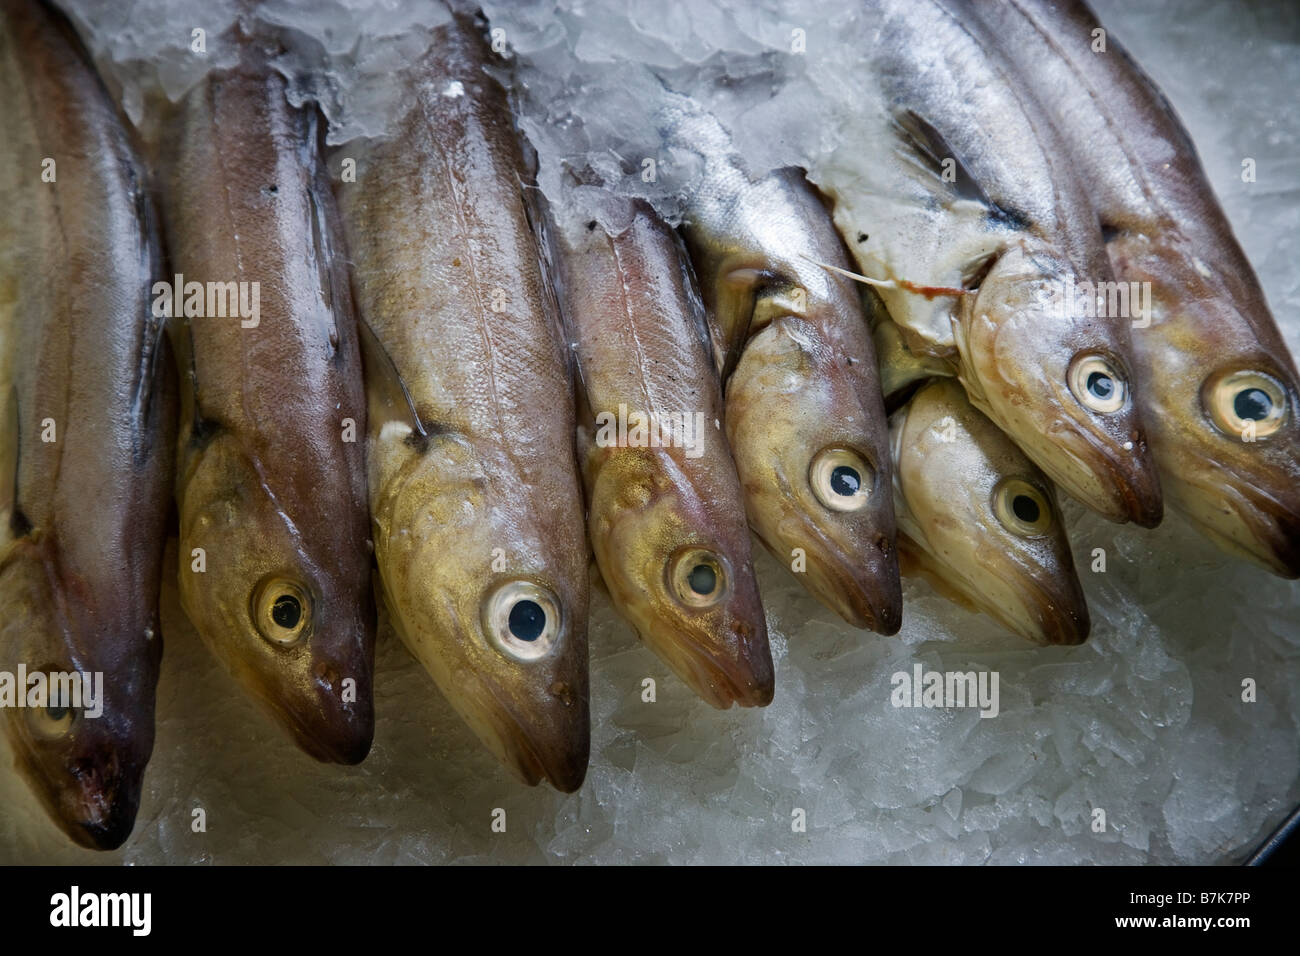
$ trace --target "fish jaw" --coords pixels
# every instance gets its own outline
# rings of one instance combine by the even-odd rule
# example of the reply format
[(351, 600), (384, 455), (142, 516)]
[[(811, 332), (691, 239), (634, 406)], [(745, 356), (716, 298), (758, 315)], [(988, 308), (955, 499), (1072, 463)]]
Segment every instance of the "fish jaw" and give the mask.
[[(1131, 521), (1147, 529), (1158, 525), (1163, 515), (1163, 501), (1157, 472), (1135, 391), (1145, 385), (1131, 373), (1129, 335), (1116, 329), (1118, 320), (1090, 318), (1079, 299), (1070, 300), (1059, 293), (1072, 274), (1069, 265), (1048, 250), (1030, 249), (1026, 240), (1005, 248), (975, 292), (965, 297), (952, 324), (961, 358), (959, 377), (973, 404), (1013, 438), (1036, 465), (1069, 494), (1113, 522)], [(1086, 356), (1098, 356), (1126, 384), (1123, 404), (1113, 411), (1099, 412), (1085, 406), (1069, 385), (1072, 366)]]
[[(716, 708), (767, 706), (773, 698), (775, 682), (764, 613), (753, 571), (749, 535), (736, 488), (736, 500), (711, 500), (692, 460), (663, 449), (617, 448), (594, 450), (592, 457), (601, 457), (590, 492), (589, 531), (596, 561), (614, 602), (645, 642), (702, 698)], [(703, 607), (673, 585), (677, 563), (701, 552), (715, 559), (721, 597)]]
[[(1038, 644), (1080, 644), (1090, 631), (1090, 615), (1072, 558), (1066, 527), (1046, 478), (999, 428), (969, 403), (960, 386), (948, 379), (924, 385), (891, 421), (900, 545), (906, 552), (905, 565), (918, 568), (943, 593), (956, 592), (960, 603), (971, 604), (1023, 638)], [(1015, 482), (1030, 486), (1048, 519), (1032, 532), (1000, 518), (996, 501)]]
[[(152, 753), (155, 733), (154, 704), (162, 651), (155, 609), (141, 609), (133, 593), (96, 596), (105, 602), (92, 609), (87, 602), (92, 596), (74, 585), (61, 586), (50, 570), (58, 565), (49, 555), (49, 538), (37, 545), (21, 540), (0, 568), (0, 591), (7, 599), (0, 617), (0, 648), (11, 648), (0, 667), (15, 674), (20, 660), (29, 674), (55, 672), (102, 675), (102, 711), (97, 717), (79, 713), (62, 732), (51, 732), (44, 708), (5, 708), (4, 724), (14, 751), (17, 768), (51, 818), (73, 841), (89, 849), (114, 850), (130, 836), (139, 807), (144, 772)], [(112, 621), (120, 633), (110, 639), (103, 634), (103, 621)]]
[[(585, 776), (590, 748), (586, 627), (588, 606), (586, 551), (578, 502), (559, 491), (548, 501), (493, 497), (493, 488), (517, 487), (519, 481), (506, 451), (456, 435), (438, 435), (423, 452), (409, 448), (378, 452), (388, 474), (371, 486), (376, 553), (386, 601), (398, 635), (425, 668), (454, 709), (488, 749), (519, 779), (530, 786), (546, 779), (561, 793), (577, 790)], [(552, 597), (559, 621), (545, 651), (530, 658), (520, 655), (531, 651), (490, 636), (492, 600), (503, 587), (521, 585), (540, 589)]]
[[(374, 733), (373, 684), (375, 618), (364, 526), (338, 514), (332, 523), (298, 516), (299, 525), (283, 512), (231, 441), (218, 438), (188, 472), (186, 486), (180, 496), (179, 588), (182, 606), (205, 644), (270, 717), (290, 734), (300, 748), (317, 760), (354, 765), (367, 756)], [(309, 622), (296, 640), (286, 642), (267, 636), (258, 620), (258, 605), (274, 597), (265, 590), (279, 582), (292, 582), (309, 610)], [(205, 571), (195, 571), (195, 549), (203, 549)]]
[[(890, 487), (892, 470), (887, 448), (878, 445), (870, 423), (883, 418), (883, 410), (867, 407), (871, 399), (854, 378), (855, 373), (812, 323), (790, 316), (777, 318), (750, 340), (726, 388), (726, 427), (743, 489), (750, 526), (779, 562), (793, 569), (802, 555), (806, 566), (799, 578), (820, 601), (855, 626), (893, 635), (901, 625), (901, 589), (895, 545), (896, 528)], [(864, 481), (866, 502), (856, 510), (833, 510), (820, 501), (812, 486), (811, 467), (826, 449), (848, 449), (871, 470), (870, 481)]]

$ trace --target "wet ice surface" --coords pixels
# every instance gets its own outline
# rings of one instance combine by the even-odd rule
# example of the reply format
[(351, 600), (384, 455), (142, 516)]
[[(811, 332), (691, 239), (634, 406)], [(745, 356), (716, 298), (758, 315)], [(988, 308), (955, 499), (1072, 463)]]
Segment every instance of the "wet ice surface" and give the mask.
[[(0, 862), (618, 862), (1159, 863), (1236, 861), (1300, 798), (1300, 587), (1224, 558), (1173, 516), (1155, 533), (1116, 528), (1067, 504), (1075, 551), (1095, 619), (1092, 638), (1080, 649), (1042, 649), (1009, 643), (990, 622), (951, 607), (922, 585), (907, 582), (904, 630), (892, 640), (851, 630), (814, 602), (764, 553), (756, 561), (773, 632), (778, 695), (767, 710), (717, 712), (698, 702), (596, 597), (591, 622), (593, 746), (588, 782), (572, 797), (516, 785), (478, 745), (394, 636), (381, 633), (378, 657), (378, 727), (373, 754), (357, 769), (317, 766), (256, 711), (206, 654), (177, 606), (174, 582), (167, 582), (158, 741), (135, 834), (123, 851), (98, 855), (68, 845), (13, 774), (0, 775)], [(1106, 0), (1098, 12), (1178, 106), (1294, 351), (1300, 349), (1300, 221), (1300, 124), (1293, 91), (1300, 87), (1300, 16), (1282, 2), (1245, 12), (1195, 0), (1134, 5)], [(926, 669), (998, 671), (1001, 715), (981, 720), (975, 711), (892, 709), (890, 675), (920, 662)], [(1257, 182), (1240, 182), (1241, 158), (1257, 160)], [(1107, 572), (1088, 571), (1096, 547), (1107, 549)], [(1258, 681), (1258, 702), (1240, 701), (1244, 678)], [(657, 703), (641, 702), (645, 677), (657, 681)], [(491, 831), (493, 809), (506, 810), (506, 833)], [(207, 833), (190, 829), (194, 809), (206, 811)], [(791, 832), (794, 809), (806, 811), (807, 832)], [(1106, 832), (1091, 830), (1093, 808), (1106, 811)], [(641, 18), (668, 32), (674, 21), (646, 14)]]

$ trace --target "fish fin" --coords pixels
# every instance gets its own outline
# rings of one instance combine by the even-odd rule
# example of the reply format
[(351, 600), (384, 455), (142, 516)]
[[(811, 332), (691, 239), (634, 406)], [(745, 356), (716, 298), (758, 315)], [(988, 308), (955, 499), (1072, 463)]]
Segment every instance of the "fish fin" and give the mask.
[(427, 440), (428, 435), (416, 410), (413, 399), (392, 358), (374, 331), (365, 320), (358, 322), (368, 405), (368, 415), (372, 432), (378, 432), (390, 423), (397, 423), (410, 429), (412, 435), (422, 441)]
[(956, 151), (952, 149), (942, 134), (922, 116), (911, 110), (902, 110), (893, 116), (893, 126), (907, 144), (911, 146), (910, 158), (917, 159), (938, 179), (949, 186), (954, 193), (961, 198), (975, 201), (991, 209), (996, 208)]
[(760, 288), (771, 276), (761, 267), (739, 266), (725, 270), (719, 277), (716, 292), (715, 320), (710, 329), (715, 365), (724, 384), (738, 362), (749, 333), (754, 310)]
[(908, 347), (900, 327), (891, 321), (876, 321), (872, 330), (874, 345), (880, 369), (882, 392), (888, 407), (898, 407), (906, 402), (904, 392), (923, 381), (935, 377), (950, 377), (955, 373), (949, 364), (935, 357), (915, 354)]

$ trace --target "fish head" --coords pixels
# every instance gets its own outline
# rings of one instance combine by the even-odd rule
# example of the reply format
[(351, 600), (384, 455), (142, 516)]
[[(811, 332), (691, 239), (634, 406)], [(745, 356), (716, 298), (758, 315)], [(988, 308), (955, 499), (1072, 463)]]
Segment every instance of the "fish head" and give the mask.
[[(1053, 481), (1078, 500), (1110, 520), (1154, 528), (1164, 515), (1159, 479), (1134, 391), (1137, 386), (1129, 362), (1128, 318), (1098, 318), (1097, 284), (1078, 280), (1066, 259), (1026, 241), (1009, 244), (993, 261), (976, 290), (964, 296), (953, 323), (960, 359), (960, 377), (974, 404), (1006, 432)], [(1108, 286), (1100, 308), (1111, 309)]]
[(431, 437), (428, 448), (373, 490), (376, 551), (387, 605), (398, 631), (458, 713), (491, 752), (517, 777), (532, 786), (546, 778), (561, 792), (575, 791), (584, 779), (590, 750), (587, 645), (588, 574), (576, 474), (559, 474), (573, 464), (540, 458), (526, 441), (514, 449), (501, 448), (452, 432)]
[[(774, 696), (774, 676), (763, 609), (754, 575), (748, 530), (737, 489), (718, 498), (717, 491), (680, 449), (621, 447), (596, 449), (594, 454), (605, 459), (597, 470), (590, 494), (590, 533), (597, 564), (616, 603), (642, 637), (695, 692), (714, 707), (767, 706)], [(706, 433), (698, 438), (725, 445), (723, 435)]]
[[(899, 582), (889, 458), (878, 388), (873, 398), (864, 376), (869, 373), (846, 360), (817, 324), (789, 314), (774, 319), (750, 339), (726, 387), (726, 429), (744, 492), (750, 526), (781, 563), (795, 570), (812, 593), (852, 624), (892, 635), (901, 625), (901, 586)], [(881, 422), (879, 440), (873, 422)]]
[[(369, 751), (374, 727), (372, 684), (375, 623), (364, 510), (344, 507), (352, 493), (328, 485), (294, 487), (297, 463), (285, 462), (278, 476), (265, 475), (230, 433), (219, 433), (188, 470), (180, 503), (179, 588), (183, 607), (205, 643), (235, 677), (308, 754), (319, 760), (349, 764), (360, 762)], [(324, 477), (334, 472), (333, 464), (308, 470)]]
[(1111, 242), (1110, 251), (1118, 273), (1136, 277), (1153, 287), (1154, 310), (1151, 326), (1133, 331), (1134, 352), (1145, 387), (1143, 398), (1164, 485), (1172, 503), (1218, 546), (1286, 578), (1300, 578), (1300, 379), (1247, 264), (1231, 274), (1197, 267), (1199, 259), (1179, 243), (1153, 244), (1144, 237), (1124, 233)]
[(926, 383), (891, 420), (891, 440), (895, 458), (900, 546), (907, 564), (917, 567), (943, 593), (955, 591), (961, 603), (971, 604), (1022, 637), (1039, 644), (1082, 644), (1091, 625), (1084, 594), (1076, 573), (1064, 523), (1050, 482), (1000, 429), (970, 404), (961, 386), (949, 378)]
[[(0, 566), (0, 592), (7, 600), (0, 616), (0, 646), (6, 649), (0, 668), (13, 680), (14, 706), (5, 706), (3, 718), (18, 768), (52, 819), (75, 842), (90, 849), (109, 850), (119, 847), (131, 833), (141, 798), (143, 775), (153, 749), (155, 691), (162, 653), (155, 608), (145, 608), (134, 593), (90, 593), (82, 577), (61, 566), (50, 539), (15, 541)], [(44, 675), (42, 696), (37, 697), (33, 674)], [(28, 686), (17, 685), (20, 665)]]

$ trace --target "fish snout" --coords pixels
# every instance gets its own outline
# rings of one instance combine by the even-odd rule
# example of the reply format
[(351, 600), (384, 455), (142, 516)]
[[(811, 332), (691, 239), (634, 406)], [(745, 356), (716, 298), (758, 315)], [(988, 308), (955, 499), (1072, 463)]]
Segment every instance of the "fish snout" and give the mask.
[(1163, 518), (1163, 495), (1157, 469), (1144, 435), (1139, 428), (1134, 428), (1122, 439), (1097, 438), (1085, 431), (1069, 431), (1059, 434), (1057, 447), (1062, 453), (1060, 459), (1041, 459), (1037, 462), (1057, 484), (1082, 503), (1109, 520), (1119, 523), (1132, 522), (1143, 528), (1155, 528)]
[(775, 688), (775, 676), (765, 626), (761, 621), (757, 627), (745, 620), (733, 620), (721, 636), (721, 649), (693, 640), (674, 641), (669, 645), (660, 644), (656, 649), (678, 675), (697, 695), (711, 706), (725, 711), (734, 704), (744, 707), (764, 707), (772, 702)]
[(72, 785), (64, 794), (64, 812), (56, 815), (62, 826), (74, 841), (87, 848), (106, 851), (119, 848), (132, 832), (139, 805), (143, 768), (136, 769), (122, 764), (113, 752), (99, 756), (81, 756), (71, 761), (67, 769)]
[[(485, 741), (498, 757), (517, 777), (532, 787), (546, 779), (558, 792), (569, 793), (577, 791), (585, 779), (590, 753), (590, 732), (585, 716), (580, 725), (552, 727), (553, 732), (539, 732), (531, 730), (520, 721), (507, 714), (501, 714), (494, 729)], [(573, 693), (569, 688), (552, 685), (550, 694), (562, 697)]]
[(825, 605), (855, 627), (872, 630), (886, 636), (896, 634), (901, 627), (902, 595), (896, 549), (883, 532), (873, 532), (867, 545), (848, 553), (823, 539), (820, 547), (808, 548), (806, 573), (801, 575), (810, 591)]

